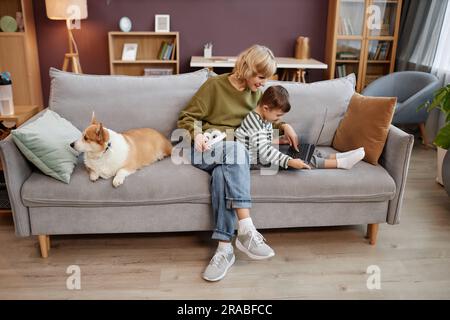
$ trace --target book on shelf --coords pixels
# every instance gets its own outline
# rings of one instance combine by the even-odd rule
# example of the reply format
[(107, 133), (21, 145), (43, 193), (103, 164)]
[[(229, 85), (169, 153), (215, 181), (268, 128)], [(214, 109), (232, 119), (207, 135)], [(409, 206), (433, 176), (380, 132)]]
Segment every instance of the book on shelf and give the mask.
[(164, 56), (164, 60), (169, 60), (171, 55), (172, 45), (173, 44), (169, 44), (167, 48), (166, 52)]
[(157, 76), (172, 75), (173, 73), (173, 69), (171, 68), (144, 68), (144, 76)]
[(382, 26), (381, 31), (381, 36), (387, 36), (391, 35), (391, 26), (393, 25), (393, 21), (395, 21), (395, 16), (396, 12), (398, 9), (397, 4), (393, 3), (391, 5), (387, 5), (385, 8)]
[(173, 60), (174, 55), (175, 51), (175, 44), (176, 43), (172, 42), (163, 41), (158, 52), (157, 58), (160, 60)]
[(382, 43), (378, 43), (373, 60), (378, 60), (379, 58), (379, 57), (381, 51)]
[(157, 59), (162, 60), (162, 58), (167, 46), (167, 42), (165, 41), (164, 40), (161, 44), (160, 48), (158, 52)]
[(370, 42), (370, 44), (368, 56), (368, 60), (374, 60), (376, 54), (377, 48), (377, 44), (376, 44), (372, 42)]
[(340, 19), (340, 23), (338, 26), (338, 33), (342, 35), (354, 35), (355, 33), (351, 19), (341, 17)]
[(387, 59), (388, 59), (390, 51), (391, 45), (391, 43), (387, 41), (383, 41), (385, 42), (380, 42), (376, 45), (371, 45), (370, 49), (369, 50), (369, 54), (368, 59), (371, 60), (376, 60), (383, 61)]
[(384, 42), (380, 53), (379, 60), (387, 60), (389, 56), (390, 49), (391, 43), (389, 42)]
[(341, 78), (346, 76), (347, 75), (346, 70), (346, 66), (344, 65), (337, 65), (336, 70), (336, 74), (337, 78)]
[(347, 51), (337, 52), (337, 59), (340, 60), (358, 60), (359, 57), (358, 56), (355, 52)]

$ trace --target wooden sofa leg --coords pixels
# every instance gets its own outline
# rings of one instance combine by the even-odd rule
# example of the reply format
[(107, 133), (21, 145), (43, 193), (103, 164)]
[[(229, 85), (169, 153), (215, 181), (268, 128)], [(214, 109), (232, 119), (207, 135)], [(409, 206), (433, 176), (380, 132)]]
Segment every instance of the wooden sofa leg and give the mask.
[(46, 235), (38, 235), (39, 242), (41, 254), (42, 258), (47, 258), (48, 256), (48, 249), (49, 245), (48, 236)]
[(378, 231), (379, 224), (368, 224), (367, 233), (367, 237), (369, 240), (370, 245), (375, 245), (376, 243)]
[(422, 144), (426, 146), (427, 148), (428, 146), (428, 142), (429, 144), (427, 137), (426, 129), (425, 127), (425, 123), (420, 123), (419, 126), (420, 133), (422, 138)]

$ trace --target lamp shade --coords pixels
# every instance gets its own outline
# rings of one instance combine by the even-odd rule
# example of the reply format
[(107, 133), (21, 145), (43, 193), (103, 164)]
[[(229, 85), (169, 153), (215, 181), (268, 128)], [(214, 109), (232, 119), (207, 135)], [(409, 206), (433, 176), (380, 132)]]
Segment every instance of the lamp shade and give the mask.
[(87, 0), (46, 0), (46, 9), (47, 15), (49, 19), (58, 20), (77, 19), (75, 20), (86, 19), (88, 15), (87, 10)]

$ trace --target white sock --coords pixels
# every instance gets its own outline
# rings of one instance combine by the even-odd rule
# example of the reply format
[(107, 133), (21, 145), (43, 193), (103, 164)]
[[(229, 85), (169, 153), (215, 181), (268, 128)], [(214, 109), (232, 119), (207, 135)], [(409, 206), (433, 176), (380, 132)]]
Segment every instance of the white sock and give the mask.
[(362, 147), (360, 148), (346, 152), (342, 153), (336, 153), (336, 159), (346, 158), (347, 157), (353, 153), (358, 152), (356, 151), (363, 150), (364, 152), (364, 148)]
[(232, 253), (233, 251), (233, 247), (231, 243), (232, 242), (227, 242), (219, 241), (218, 247), (217, 250), (223, 251), (227, 253)]
[(365, 157), (365, 153), (364, 149), (359, 149), (349, 155), (345, 158), (337, 159), (337, 168), (344, 169), (350, 169), (359, 162)]
[(249, 230), (253, 228), (254, 230), (255, 226), (253, 224), (252, 220), (249, 216), (249, 218), (244, 218), (246, 219), (239, 220), (238, 224), (239, 224), (238, 228), (238, 232), (239, 234), (243, 234), (247, 232)]

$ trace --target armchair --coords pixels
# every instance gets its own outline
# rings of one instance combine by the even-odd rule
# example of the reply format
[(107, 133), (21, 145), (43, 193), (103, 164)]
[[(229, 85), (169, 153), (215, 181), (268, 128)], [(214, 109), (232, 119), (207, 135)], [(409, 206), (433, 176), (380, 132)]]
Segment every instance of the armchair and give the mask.
[(397, 97), (398, 101), (393, 120), (393, 124), (418, 124), (419, 126), (423, 142), (426, 146), (428, 143), (425, 131), (425, 123), (428, 117), (428, 113), (426, 109), (417, 110), (418, 107), (433, 97), (433, 93), (440, 88), (440, 82), (437, 77), (429, 73), (412, 71), (406, 71), (393, 73), (382, 77), (373, 82), (363, 90), (362, 94), (366, 96), (382, 96)]

